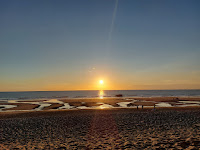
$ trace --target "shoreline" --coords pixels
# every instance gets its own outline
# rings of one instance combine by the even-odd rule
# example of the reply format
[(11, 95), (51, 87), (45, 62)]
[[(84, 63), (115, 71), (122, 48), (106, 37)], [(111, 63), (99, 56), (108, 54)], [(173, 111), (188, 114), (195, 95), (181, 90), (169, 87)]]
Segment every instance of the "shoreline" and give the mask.
[(137, 109), (142, 109), (140, 108), (147, 109), (157, 109), (161, 109), (169, 107), (176, 108), (194, 107), (200, 108), (200, 97), (106, 97), (102, 98), (72, 98), (74, 99), (68, 98), (47, 99), (27, 100), (11, 100), (6, 102), (4, 101), (0, 102), (0, 114), (6, 112), (16, 112), (21, 111), (26, 112), (33, 111), (62, 110), (73, 110), (86, 109), (90, 110), (97, 109)]
[(1, 112), (0, 113), (0, 119), (3, 119), (17, 117), (31, 117), (35, 116), (36, 117), (46, 115), (44, 116), (49, 116), (52, 114), (68, 114), (66, 115), (75, 114), (88, 113), (101, 112), (118, 113), (131, 113), (138, 112), (136, 113), (142, 112), (146, 112), (153, 113), (167, 111), (200, 111), (200, 106), (196, 107), (197, 106), (192, 106), (190, 107), (161, 107), (157, 108), (154, 110), (153, 108), (145, 107), (143, 109), (139, 108), (140, 109), (134, 108), (115, 108), (97, 109), (77, 109), (59, 110), (52, 110), (34, 111), (27, 111), (29, 110), (23, 111), (11, 111), (5, 112), (7, 111)]

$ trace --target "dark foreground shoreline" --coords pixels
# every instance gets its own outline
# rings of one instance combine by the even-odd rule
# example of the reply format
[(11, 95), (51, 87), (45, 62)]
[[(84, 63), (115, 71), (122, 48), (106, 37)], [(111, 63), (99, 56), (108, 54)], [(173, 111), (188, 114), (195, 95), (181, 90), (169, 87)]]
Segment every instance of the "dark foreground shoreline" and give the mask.
[(150, 109), (139, 110), (135, 109), (87, 110), (50, 111), (34, 112), (0, 113), (0, 149), (142, 149), (195, 149), (200, 149), (200, 109), (195, 107), (191, 108), (165, 108), (154, 111)]

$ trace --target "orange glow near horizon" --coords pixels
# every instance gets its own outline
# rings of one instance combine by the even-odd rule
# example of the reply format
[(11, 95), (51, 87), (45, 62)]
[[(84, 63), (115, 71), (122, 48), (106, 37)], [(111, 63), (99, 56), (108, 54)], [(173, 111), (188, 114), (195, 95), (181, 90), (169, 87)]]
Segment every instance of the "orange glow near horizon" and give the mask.
[[(18, 78), (11, 80), (0, 80), (1, 85), (0, 90), (1, 92), (18, 91), (68, 91), (75, 90), (73, 91), (80, 90), (155, 90), (178, 89), (200, 89), (200, 80), (199, 76), (200, 72), (193, 73), (193, 74), (185, 72), (184, 74), (174, 74), (172, 75), (166, 72), (161, 73), (157, 74), (152, 73), (148, 73), (148, 78), (146, 78), (146, 73), (141, 74), (139, 73), (135, 73), (134, 76), (127, 74), (120, 74), (119, 72), (115, 72), (116, 76), (112, 76), (112, 74), (108, 71), (104, 71), (108, 73), (97, 72), (98, 74), (82, 76), (79, 74), (68, 75), (66, 79), (66, 74), (62, 74), (56, 75), (55, 74), (43, 77), (24, 79), (18, 79)], [(188, 77), (192, 80), (187, 80)]]

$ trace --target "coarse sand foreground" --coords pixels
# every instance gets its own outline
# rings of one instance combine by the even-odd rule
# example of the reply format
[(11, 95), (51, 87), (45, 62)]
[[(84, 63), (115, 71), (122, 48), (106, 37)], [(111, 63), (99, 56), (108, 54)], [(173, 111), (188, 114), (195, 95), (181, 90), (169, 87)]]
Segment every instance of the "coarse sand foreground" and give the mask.
[(152, 111), (152, 109), (139, 110), (135, 109), (126, 109), (80, 110), (60, 110), (52, 111), (30, 112), (6, 112), (0, 114), (0, 149), (77, 149), (145, 149), (196, 149), (200, 149), (200, 111), (199, 107), (193, 107), (189, 108), (167, 108), (157, 109), (156, 111)]

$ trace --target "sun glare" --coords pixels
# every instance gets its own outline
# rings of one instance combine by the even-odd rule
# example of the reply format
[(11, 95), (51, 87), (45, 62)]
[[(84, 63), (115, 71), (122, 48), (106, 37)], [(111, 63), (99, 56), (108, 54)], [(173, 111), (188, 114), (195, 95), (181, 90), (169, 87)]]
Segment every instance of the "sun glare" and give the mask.
[(99, 83), (102, 84), (105, 82), (102, 80), (100, 80)]

